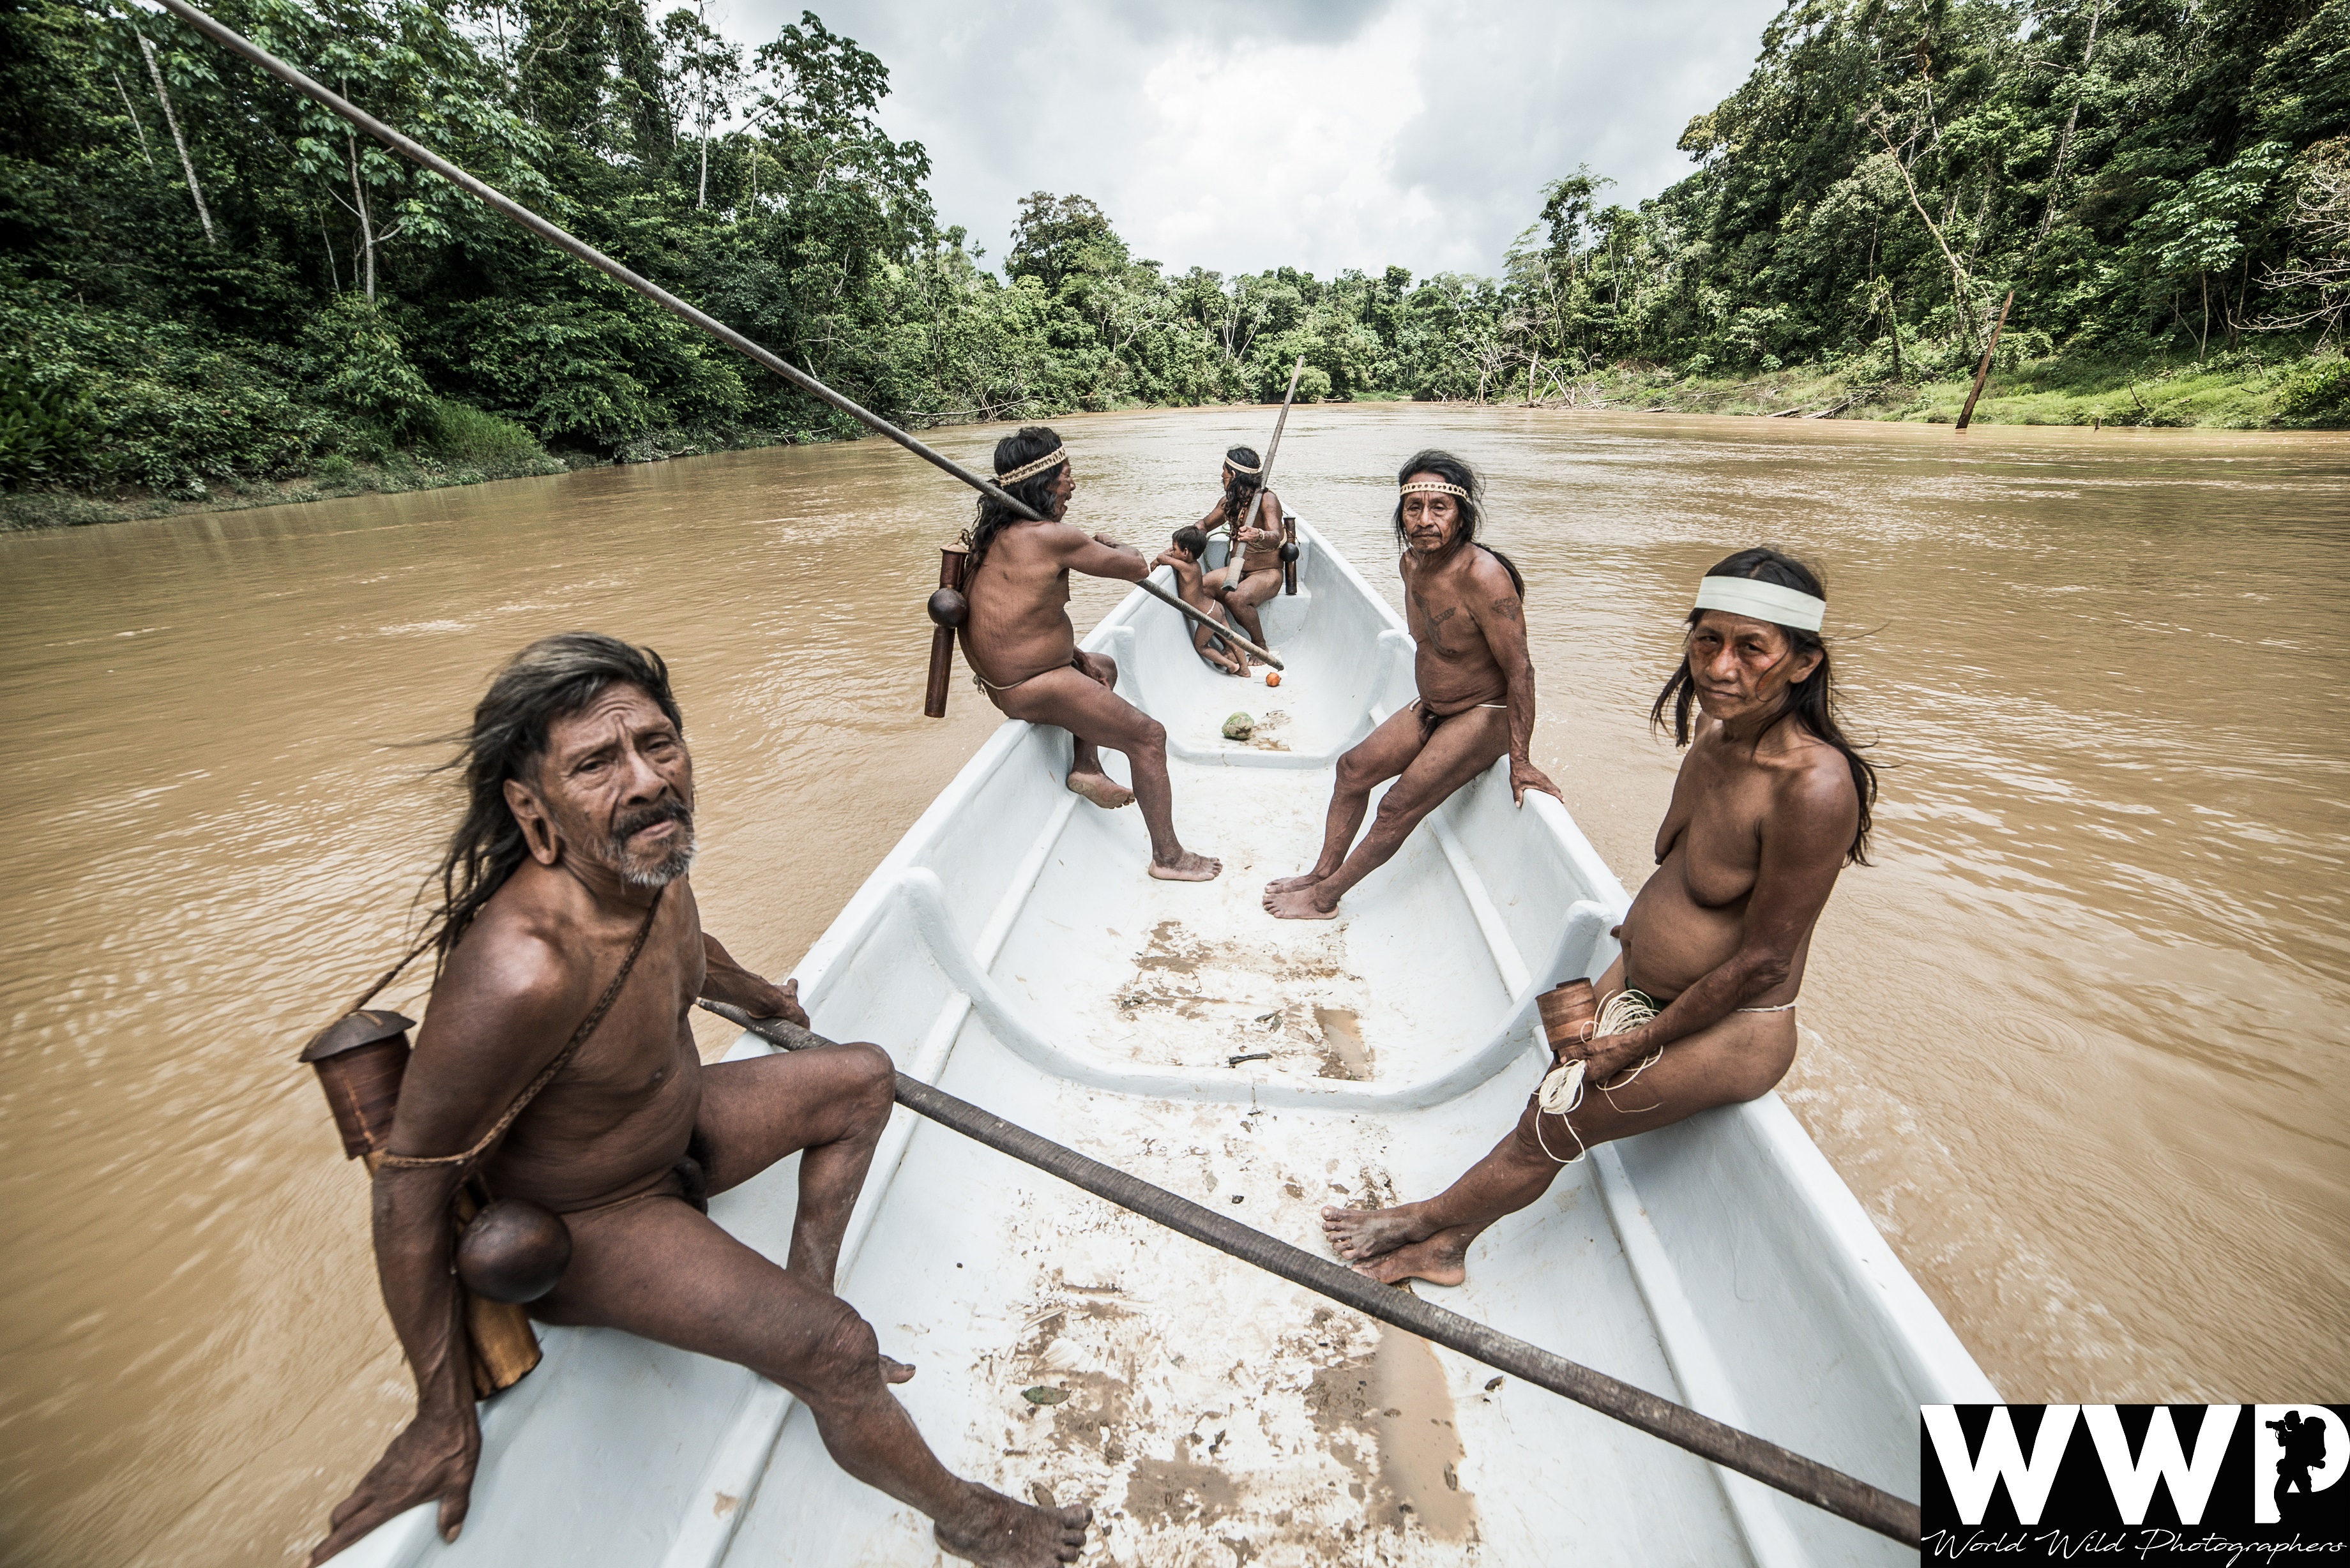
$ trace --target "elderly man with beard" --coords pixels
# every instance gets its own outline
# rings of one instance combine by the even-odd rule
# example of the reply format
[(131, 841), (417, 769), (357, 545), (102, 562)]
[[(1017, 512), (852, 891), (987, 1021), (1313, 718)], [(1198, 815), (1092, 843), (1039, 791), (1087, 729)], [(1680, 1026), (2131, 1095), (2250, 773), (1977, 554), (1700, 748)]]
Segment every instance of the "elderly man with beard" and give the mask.
[[(462, 757), (470, 805), (445, 854), (437, 941), (442, 968), (401, 1088), (386, 1158), (374, 1179), (374, 1234), (382, 1293), (418, 1386), (418, 1414), (334, 1516), (318, 1563), (408, 1508), (437, 1501), (441, 1531), (453, 1540), (465, 1516), (481, 1444), (452, 1256), (451, 1198), (469, 1155), (494, 1197), (533, 1200), (566, 1219), (574, 1250), (558, 1284), (531, 1307), (546, 1323), (611, 1327), (750, 1367), (806, 1403), (831, 1455), (848, 1473), (931, 1516), (941, 1548), (976, 1563), (1028, 1568), (1077, 1559), (1090, 1511), (1035, 1509), (947, 1472), (886, 1386), (912, 1375), (879, 1355), (875, 1332), (833, 1293), (841, 1240), (892, 1102), (892, 1064), (878, 1046), (857, 1044), (703, 1066), (687, 1021), (698, 995), (805, 1024), (793, 983), (778, 987), (743, 969), (701, 927), (692, 886), (694, 774), (664, 664), (653, 653), (598, 634), (570, 633), (532, 644), (503, 669), (478, 707)], [(803, 1155), (788, 1266), (780, 1268), (709, 1220), (701, 1199), (749, 1179), (795, 1151)]]

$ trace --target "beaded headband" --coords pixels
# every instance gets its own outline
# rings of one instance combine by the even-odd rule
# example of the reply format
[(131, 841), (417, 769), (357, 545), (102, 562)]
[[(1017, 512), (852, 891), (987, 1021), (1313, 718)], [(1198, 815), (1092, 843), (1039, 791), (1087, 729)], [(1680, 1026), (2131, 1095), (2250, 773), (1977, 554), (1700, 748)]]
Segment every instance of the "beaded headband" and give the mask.
[(1243, 465), (1229, 457), (1224, 458), (1224, 465), (1240, 474), (1255, 475), (1261, 473), (1263, 467)]
[(1694, 604), (1698, 609), (1716, 609), (1816, 633), (1822, 626), (1826, 607), (1825, 599), (1793, 588), (1752, 578), (1710, 576), (1703, 578)]
[(1416, 480), (1400, 485), (1399, 495), (1417, 493), (1446, 493), (1466, 501), (1472, 498), (1466, 488), (1445, 482), (1431, 480)]
[(1051, 452), (1031, 462), (1009, 472), (997, 474), (996, 481), (999, 485), (1006, 485), (1022, 481), (1058, 466), (1067, 460), (1065, 447), (1056, 446)]

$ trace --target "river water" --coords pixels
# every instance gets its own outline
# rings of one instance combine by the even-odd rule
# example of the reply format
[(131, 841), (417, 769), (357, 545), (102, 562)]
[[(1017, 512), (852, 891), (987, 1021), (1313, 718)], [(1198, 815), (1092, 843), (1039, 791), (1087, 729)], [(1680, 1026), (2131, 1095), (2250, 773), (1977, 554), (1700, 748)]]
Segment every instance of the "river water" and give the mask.
[[(2339, 1399), (2350, 1379), (2350, 1091), (2342, 1070), (2350, 1009), (2350, 694), (2323, 669), (2350, 631), (2350, 442), (2335, 437), (2032, 431), (1456, 410), (1410, 405), (1301, 410), (1283, 452), (1283, 493), (1392, 596), (1391, 474), (1418, 446), (1451, 446), (1490, 476), (1492, 534), (1524, 567), (1543, 702), (1534, 753), (1628, 887), (1645, 876), (1676, 756), (1644, 723), (1697, 576), (1730, 548), (1773, 541), (1822, 563), (1854, 722), (1887, 769), (1876, 865), (1846, 873), (1814, 944), (1788, 1101), (1996, 1383), (2014, 1400)], [(935, 550), (969, 515), (954, 485), (890, 446), (867, 443), (744, 453), (455, 490), (0, 539), (0, 705), (17, 820), (0, 854), (0, 1558), (21, 1564), (278, 1563), (308, 1542), (408, 1410), (409, 1385), (373, 1287), (362, 1175), (339, 1158), (318, 1092), (292, 1053), (398, 951), (452, 799), (432, 768), (499, 659), (538, 634), (588, 625), (658, 647), (674, 669), (702, 784), (704, 918), (740, 957), (782, 973), (993, 726), (964, 682), (944, 723), (919, 715)], [(1066, 420), (1087, 525), (1152, 544), (1209, 506), (1220, 449), (1270, 423), (1252, 408)], [(1000, 430), (941, 431), (942, 447), (977, 463)], [(1088, 625), (1118, 590), (1085, 585), (1074, 610)]]

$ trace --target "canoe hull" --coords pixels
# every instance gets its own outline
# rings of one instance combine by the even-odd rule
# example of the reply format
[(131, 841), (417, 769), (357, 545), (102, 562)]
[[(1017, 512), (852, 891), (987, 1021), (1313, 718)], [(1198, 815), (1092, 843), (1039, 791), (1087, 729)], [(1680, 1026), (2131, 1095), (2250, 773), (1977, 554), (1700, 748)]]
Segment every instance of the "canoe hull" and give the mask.
[[(1461, 791), (1326, 924), (1274, 923), (1254, 906), (1262, 883), (1311, 858), (1336, 756), (1412, 694), (1410, 643), (1398, 617), (1346, 560), (1302, 524), (1301, 593), (1265, 607), (1268, 634), (1293, 669), (1278, 691), (1208, 671), (1171, 613), (1136, 593), (1085, 639), (1121, 664), (1120, 690), (1168, 726), (1180, 831), (1227, 869), (1205, 887), (1153, 882), (1137, 812), (1102, 813), (1066, 792), (1066, 735), (1006, 723), (914, 826), (795, 971), (820, 1031), (886, 1043), (904, 1070), (1074, 1147), (1306, 1246), (1323, 1205), (1422, 1195), (1445, 1184), (1510, 1127), (1544, 1064), (1531, 1000), (1555, 980), (1605, 969), (1625, 893), (1556, 801), (1512, 805), (1503, 766)], [(842, 1292), (920, 1374), (903, 1397), (949, 1466), (1022, 1497), (1037, 1485), (1095, 1506), (1118, 1562), (1262, 1562), (1546, 1563), (1574, 1552), (1653, 1562), (1882, 1563), (1908, 1558), (1890, 1543), (1534, 1389), (1362, 1320), (898, 1111), (851, 1228)], [(1424, 1292), (1455, 1309), (1914, 1497), (1919, 1403), (1995, 1398), (1988, 1383), (1783, 1104), (1774, 1095), (1600, 1151), (1480, 1240), (1464, 1287)], [(931, 1561), (923, 1521), (837, 1471), (803, 1409), (750, 1374), (618, 1334), (553, 1331), (542, 1372), (488, 1407), (484, 1475), (463, 1541), (436, 1550), (422, 1510), (365, 1542), (356, 1561), (875, 1563)], [(713, 1217), (773, 1257), (787, 1247), (794, 1179), (789, 1164), (713, 1203)], [(1246, 744), (1220, 734), (1234, 709), (1263, 722)]]

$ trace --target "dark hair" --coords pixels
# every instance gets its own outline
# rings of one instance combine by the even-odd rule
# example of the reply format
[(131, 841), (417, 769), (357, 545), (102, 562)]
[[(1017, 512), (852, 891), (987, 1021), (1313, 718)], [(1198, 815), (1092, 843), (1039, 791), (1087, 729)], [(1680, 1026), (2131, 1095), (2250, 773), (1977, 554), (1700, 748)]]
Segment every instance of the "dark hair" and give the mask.
[[(1470, 493), (1466, 498), (1455, 497), (1461, 521), (1453, 537), (1442, 554), (1448, 557), (1455, 548), (1473, 544), (1482, 514), (1482, 480), (1466, 462), (1441, 450), (1427, 449), (1414, 455), (1399, 472), (1397, 482), (1399, 487), (1418, 472), (1431, 472)], [(1523, 576), (1509, 557), (1487, 545), (1477, 546), (1494, 557), (1506, 570), (1520, 598), (1525, 594)], [(1392, 519), (1396, 538), (1399, 547), (1409, 547), (1403, 519), (1403, 498), (1399, 494)]]
[[(1013, 472), (1051, 453), (1064, 443), (1050, 427), (1026, 426), (999, 441), (993, 452), (993, 468), (996, 475)], [(967, 538), (970, 554), (964, 568), (966, 576), (980, 567), (991, 545), (1005, 527), (1026, 519), (983, 493), (979, 497), (976, 521)], [(1002, 489), (1042, 516), (1051, 516), (1054, 502), (1052, 492), (1063, 469), (1068, 465), (1064, 462)]]
[(440, 959), (444, 961), (484, 905), (527, 857), (526, 840), (504, 797), (504, 784), (535, 774), (554, 723), (580, 711), (612, 684), (631, 684), (643, 691), (682, 733), (682, 718), (672, 694), (666, 665), (657, 653), (602, 634), (577, 630), (541, 639), (517, 653), (500, 670), (475, 710), (470, 732), (458, 739), (459, 753), (442, 767), (462, 772), (467, 812), (452, 836), (438, 872), (442, 896), (433, 942)]
[(1187, 525), (1173, 532), (1172, 540), (1174, 545), (1189, 554), (1196, 562), (1203, 557), (1209, 542), (1207, 534), (1197, 525)]
[[(1866, 852), (1878, 786), (1877, 771), (1841, 728), (1835, 709), (1830, 656), (1823, 639), (1814, 631), (1780, 626), (1791, 647), (1791, 657), (1817, 651), (1820, 661), (1809, 676), (1790, 688), (1781, 717), (1792, 715), (1807, 732), (1841, 753), (1850, 771), (1858, 801), (1857, 828), (1846, 853), (1846, 863), (1867, 865)], [(1815, 570), (1797, 559), (1770, 547), (1755, 547), (1736, 553), (1711, 567), (1706, 576), (1742, 577), (1770, 583), (1825, 599), (1826, 592)], [(1690, 714), (1696, 691), (1685, 649), (1680, 664), (1652, 705), (1651, 726), (1662, 727), (1667, 706), (1671, 705), (1673, 735), (1678, 745), (1686, 746), (1690, 739)], [(1693, 628), (1703, 611), (1691, 609), (1687, 623)]]
[[(1231, 482), (1224, 488), (1224, 517), (1227, 524), (1236, 524), (1244, 518), (1250, 501), (1262, 486), (1262, 474), (1239, 472), (1236, 468)], [(1261, 468), (1259, 456), (1253, 448), (1236, 445), (1228, 449), (1224, 458), (1225, 463), (1243, 465), (1253, 469)]]

